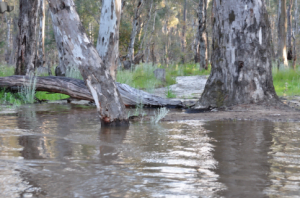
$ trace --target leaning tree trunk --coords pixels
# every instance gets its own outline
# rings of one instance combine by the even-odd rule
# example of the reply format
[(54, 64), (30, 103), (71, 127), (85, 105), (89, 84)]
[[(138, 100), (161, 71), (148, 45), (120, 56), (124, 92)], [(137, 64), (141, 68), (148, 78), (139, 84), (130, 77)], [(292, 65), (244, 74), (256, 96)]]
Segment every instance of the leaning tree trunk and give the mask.
[[(94, 99), (101, 122), (108, 125), (123, 124), (128, 124), (128, 120), (125, 114), (125, 107), (123, 103), (114, 81), (109, 73), (106, 69), (97, 51), (90, 42), (85, 32), (75, 8), (74, 0), (48, 0), (54, 28), (57, 32), (56, 33), (61, 42), (59, 45), (64, 52), (63, 56), (77, 64), (86, 84)], [(121, 0), (117, 0), (117, 4), (121, 4)]]
[(121, 5), (118, 1), (112, 0), (103, 1), (101, 14), (100, 21), (100, 25), (98, 38), (97, 43), (97, 49), (98, 53), (103, 61), (106, 68), (110, 73), (114, 80), (116, 79), (116, 71), (118, 66), (119, 50), (119, 29), (121, 17)]
[(134, 48), (135, 40), (137, 32), (137, 31), (139, 24), (139, 20), (141, 13), (142, 6), (144, 2), (143, 0), (138, 0), (138, 2), (137, 6), (135, 10), (132, 26), (132, 30), (130, 38), (130, 42), (129, 44), (127, 57), (132, 65), (133, 62), (134, 60)]
[(38, 50), (37, 63), (37, 67), (43, 67), (45, 63), (44, 49), (44, 45), (45, 29), (45, 0), (40, 0), (39, 15), (39, 20), (38, 37)]
[(199, 32), (198, 30), (199, 35), (200, 53), (200, 68), (203, 69), (208, 69), (207, 48), (207, 39), (206, 32), (207, 10), (207, 0), (201, 0), (199, 1), (198, 14), (198, 22), (199, 28), (198, 26)]
[(287, 26), (286, 7), (286, 0), (278, 0), (278, 51), (277, 53), (278, 69), (282, 63), (286, 67), (288, 66), (287, 55), (286, 34), (287, 36)]
[(214, 2), (213, 44), (212, 65), (212, 72), (205, 87), (205, 89), (200, 99), (195, 106), (195, 108), (224, 107), (241, 104), (260, 103), (276, 104), (279, 100), (274, 89), (272, 77), (272, 62), (271, 32), (267, 12), (264, 3), (260, 0), (246, 1), (226, 0), (228, 1), (216, 0)]
[(34, 71), (34, 64), (36, 52), (36, 35), (37, 19), (39, 4), (40, 0), (20, 0), (20, 6), (19, 10), (20, 10), (18, 26), (19, 24), (18, 46), (17, 59), (15, 74), (20, 75), (28, 75)]

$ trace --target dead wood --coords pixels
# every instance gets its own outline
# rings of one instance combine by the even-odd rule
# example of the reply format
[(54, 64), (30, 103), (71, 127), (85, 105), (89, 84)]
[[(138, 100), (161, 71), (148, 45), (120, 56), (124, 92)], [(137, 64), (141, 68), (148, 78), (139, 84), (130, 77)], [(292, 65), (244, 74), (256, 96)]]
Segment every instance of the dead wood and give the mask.
[[(93, 98), (86, 86), (83, 80), (75, 79), (71, 78), (56, 76), (49, 76), (45, 77), (37, 77), (36, 84), (36, 91), (45, 91), (53, 93), (59, 93), (68, 95), (72, 98), (76, 99), (83, 100), (93, 101)], [(179, 100), (172, 100), (159, 97), (148, 93), (144, 91), (133, 88), (128, 85), (124, 84), (116, 83), (118, 89), (124, 104), (127, 106), (135, 106), (138, 104), (142, 104), (146, 106), (152, 106), (156, 107), (158, 106), (162, 106), (183, 107), (183, 103)], [(9, 88), (13, 90), (18, 90), (20, 87), (29, 82), (29, 77), (25, 76), (13, 75), (15, 76), (4, 77), (0, 77), (0, 88)]]

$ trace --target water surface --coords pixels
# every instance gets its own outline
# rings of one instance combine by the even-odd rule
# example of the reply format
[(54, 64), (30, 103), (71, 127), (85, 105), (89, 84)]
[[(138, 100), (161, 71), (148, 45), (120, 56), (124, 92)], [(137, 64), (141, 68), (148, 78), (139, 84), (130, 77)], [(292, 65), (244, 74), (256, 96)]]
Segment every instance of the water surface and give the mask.
[(157, 124), (145, 123), (133, 123), (127, 128), (101, 128), (97, 115), (94, 109), (68, 104), (42, 104), (20, 107), (16, 114), (8, 114), (0, 115), (0, 197), (300, 197), (300, 191), (300, 124), (296, 123), (249, 122), (242, 121), (230, 122), (203, 122), (199, 121), (171, 122)]

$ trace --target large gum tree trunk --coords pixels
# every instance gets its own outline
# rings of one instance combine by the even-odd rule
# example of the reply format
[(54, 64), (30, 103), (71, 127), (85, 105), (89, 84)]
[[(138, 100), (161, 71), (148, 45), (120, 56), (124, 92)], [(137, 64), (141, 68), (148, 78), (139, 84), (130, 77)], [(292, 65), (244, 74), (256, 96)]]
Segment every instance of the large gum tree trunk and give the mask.
[(79, 66), (79, 69), (90, 92), (94, 99), (100, 119), (103, 124), (110, 125), (128, 124), (128, 120), (125, 114), (125, 107), (123, 103), (114, 80), (106, 69), (97, 51), (89, 40), (80, 21), (80, 19), (75, 9), (75, 5), (73, 0), (48, 0), (54, 28), (56, 31), (57, 36), (60, 40), (59, 46), (64, 52), (64, 57), (69, 60), (72, 60), (75, 64)]
[(20, 6), (19, 10), (20, 10), (18, 26), (19, 26), (18, 45), (17, 60), (15, 74), (18, 75), (28, 75), (34, 71), (34, 66), (36, 51), (36, 38), (37, 20), (39, 4), (40, 0), (20, 0)]
[(116, 79), (116, 71), (118, 66), (119, 46), (119, 29), (121, 17), (121, 0), (108, 0), (104, 1), (103, 0), (100, 22), (99, 34), (97, 42), (97, 49), (98, 53), (102, 59), (106, 68), (110, 73), (114, 80)]
[(200, 99), (195, 106), (195, 108), (222, 107), (226, 107), (241, 104), (261, 103), (276, 104), (279, 100), (274, 89), (272, 77), (272, 67), (271, 63), (272, 59), (271, 34), (270, 26), (267, 13), (263, 1), (259, 0), (247, 1), (225, 0), (214, 0), (214, 6), (213, 42), (212, 67), (212, 72), (205, 87), (205, 89)]

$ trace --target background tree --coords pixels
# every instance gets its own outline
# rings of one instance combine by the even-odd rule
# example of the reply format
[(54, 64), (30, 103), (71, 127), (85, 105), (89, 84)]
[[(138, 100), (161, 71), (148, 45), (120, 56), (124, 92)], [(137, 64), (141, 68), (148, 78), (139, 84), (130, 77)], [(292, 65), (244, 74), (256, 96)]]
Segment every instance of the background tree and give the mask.
[(35, 60), (36, 50), (36, 33), (37, 21), (38, 11), (40, 0), (20, 0), (20, 13), (18, 25), (19, 25), (18, 45), (17, 60), (15, 74), (18, 75), (28, 75), (34, 71)]

